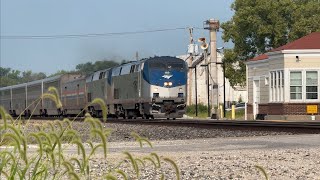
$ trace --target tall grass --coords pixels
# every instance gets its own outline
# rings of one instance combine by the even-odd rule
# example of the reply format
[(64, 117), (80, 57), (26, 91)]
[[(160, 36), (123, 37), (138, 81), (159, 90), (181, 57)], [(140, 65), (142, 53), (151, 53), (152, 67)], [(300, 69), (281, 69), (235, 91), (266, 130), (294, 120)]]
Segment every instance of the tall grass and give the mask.
[[(0, 114), (1, 118), (0, 123), (0, 178), (4, 177), (8, 179), (95, 179), (99, 177), (92, 177), (91, 170), (94, 168), (91, 166), (93, 158), (99, 150), (103, 152), (103, 161), (107, 162), (108, 150), (108, 137), (111, 133), (110, 129), (105, 128), (99, 119), (91, 117), (90, 114), (86, 114), (83, 126), (88, 126), (90, 129), (90, 139), (84, 142), (80, 136), (80, 132), (76, 131), (72, 126), (73, 120), (65, 118), (63, 121), (57, 120), (38, 126), (36, 132), (29, 133), (25, 130), (29, 123), (21, 125), (21, 121), (18, 121), (19, 117), (15, 120), (7, 113), (3, 107), (0, 107)], [(139, 178), (142, 167), (148, 165), (154, 167), (155, 174), (161, 174), (161, 178), (165, 178), (166, 174), (163, 173), (162, 164), (169, 164), (176, 175), (176, 179), (180, 179), (180, 172), (176, 163), (172, 160), (168, 158), (159, 156), (153, 152), (146, 156), (140, 157), (135, 157), (131, 152), (123, 152), (123, 159), (119, 161), (118, 166), (108, 166), (103, 176), (104, 179), (122, 179)], [(63, 108), (59, 96), (58, 92), (54, 87), (50, 87), (48, 92), (38, 99), (36, 103), (42, 99), (49, 99), (56, 103), (57, 108)], [(135, 133), (131, 133), (142, 149), (146, 145), (151, 148), (153, 147), (152, 143), (147, 139), (142, 137)], [(103, 99), (96, 99), (92, 102), (101, 106), (104, 121), (107, 121), (107, 109)], [(131, 171), (127, 172), (121, 168), (123, 164), (130, 164), (134, 173), (130, 174)], [(68, 147), (75, 147), (77, 154), (71, 155), (67, 151)], [(31, 151), (30, 145), (36, 146), (36, 151)], [(93, 143), (93, 139), (98, 139), (98, 142)]]

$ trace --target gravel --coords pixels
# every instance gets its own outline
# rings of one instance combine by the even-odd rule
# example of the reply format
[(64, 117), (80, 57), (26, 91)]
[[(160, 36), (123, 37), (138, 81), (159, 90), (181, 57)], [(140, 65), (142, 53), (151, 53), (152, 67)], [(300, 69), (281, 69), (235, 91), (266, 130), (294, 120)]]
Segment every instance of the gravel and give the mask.
[[(278, 148), (274, 147), (267, 149), (247, 149), (209, 150), (187, 150), (157, 152), (160, 157), (168, 157), (176, 162), (180, 170), (181, 179), (245, 179), (264, 179), (262, 172), (258, 171), (255, 164), (263, 167), (271, 179), (299, 179), (303, 180), (320, 178), (320, 147), (292, 148)], [(94, 156), (91, 162), (91, 176), (94, 179), (102, 179), (102, 175), (106, 173), (107, 168), (115, 166), (124, 156), (121, 152), (128, 148), (131, 153), (136, 157), (142, 157), (147, 155), (151, 152), (140, 151), (137, 144), (130, 135), (131, 132), (135, 132), (151, 140), (155, 147), (161, 147), (167, 144), (188, 144), (193, 138), (195, 142), (200, 138), (205, 138), (228, 142), (228, 139), (235, 137), (272, 136), (281, 135), (291, 135), (296, 133), (288, 132), (255, 130), (257, 131), (246, 131), (242, 129), (225, 129), (203, 128), (188, 127), (168, 126), (161, 126), (134, 124), (106, 123), (105, 127), (113, 129), (113, 133), (109, 138), (109, 147), (114, 149), (109, 152), (107, 160), (104, 159), (100, 153)], [(144, 167), (140, 166), (140, 176), (138, 179), (160, 179), (161, 172), (165, 175), (165, 179), (175, 179), (175, 172), (169, 164), (164, 163), (160, 171), (156, 171), (151, 163)], [(82, 122), (73, 122), (73, 128), (79, 131), (83, 140), (86, 141), (89, 137), (89, 125)], [(35, 125), (42, 125), (44, 121), (30, 121), (25, 131), (28, 133), (36, 130)], [(134, 172), (129, 162), (127, 162), (120, 167), (125, 171), (134, 174)], [(135, 176), (130, 179), (137, 179)]]
[[(264, 179), (263, 173), (254, 166), (258, 165), (264, 168), (270, 179), (279, 179), (283, 180), (290, 179), (299, 179), (303, 180), (314, 179), (319, 179), (320, 175), (320, 148), (296, 148), (292, 149), (273, 149), (263, 150), (259, 149), (218, 151), (195, 151), (173, 152), (158, 152), (159, 156), (164, 157), (168, 157), (176, 162), (180, 170), (180, 179), (199, 179), (204, 180), (215, 179)], [(106, 163), (103, 158), (98, 156), (93, 159), (92, 164), (92, 177), (100, 177), (105, 171), (106, 167), (109, 167), (115, 164), (125, 157), (124, 155), (114, 152), (115, 153), (110, 153)], [(163, 163), (162, 170), (155, 172), (154, 166), (150, 163), (143, 168), (142, 165), (139, 179), (143, 180), (148, 179), (160, 179), (160, 172), (164, 173), (166, 179), (175, 179), (176, 177), (174, 170), (169, 164)], [(134, 175), (133, 169), (129, 162), (120, 167), (126, 172), (132, 172), (129, 174)], [(132, 154), (136, 157), (142, 157), (148, 154), (146, 153), (134, 152)], [(136, 178), (135, 176), (131, 176), (132, 180)], [(158, 141), (159, 145), (163, 144)]]
[[(290, 135), (299, 133), (300, 132), (277, 131), (273, 130), (269, 131), (257, 128), (256, 130), (248, 130), (248, 128), (229, 129), (227, 128), (211, 128), (184, 126), (183, 127), (177, 126), (163, 126), (149, 125), (117, 123), (103, 123), (104, 127), (112, 129), (112, 133), (108, 140), (109, 142), (130, 141), (134, 140), (129, 133), (134, 132), (153, 141), (156, 140), (172, 140), (187, 139), (208, 138), (231, 137), (249, 137), (256, 136), (279, 135)], [(73, 124), (73, 128), (79, 132), (84, 142), (90, 137), (90, 125), (87, 123), (75, 121)], [(28, 133), (36, 131), (36, 126), (41, 125), (49, 121), (37, 120), (31, 120), (28, 125), (24, 131)]]

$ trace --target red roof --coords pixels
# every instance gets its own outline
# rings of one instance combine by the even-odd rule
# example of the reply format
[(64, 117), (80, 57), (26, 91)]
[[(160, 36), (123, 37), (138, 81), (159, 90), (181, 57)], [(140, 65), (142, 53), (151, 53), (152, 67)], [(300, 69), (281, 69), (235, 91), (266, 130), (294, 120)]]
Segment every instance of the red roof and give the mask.
[(314, 32), (312, 33), (294, 41), (282, 46), (275, 49), (271, 50), (271, 52), (285, 50), (305, 49), (320, 49), (320, 32)]
[(250, 61), (256, 61), (261, 60), (268, 59), (268, 55), (264, 54), (262, 54), (258, 56), (253, 58), (253, 59), (248, 60)]
[[(320, 49), (320, 32), (313, 32), (301, 38), (291, 42), (287, 44), (277, 48), (273, 49), (270, 51), (268, 52), (272, 52), (284, 50), (289, 50), (308, 49)], [(268, 58), (268, 55), (264, 54), (262, 54), (249, 60), (250, 61), (256, 61), (263, 60)]]

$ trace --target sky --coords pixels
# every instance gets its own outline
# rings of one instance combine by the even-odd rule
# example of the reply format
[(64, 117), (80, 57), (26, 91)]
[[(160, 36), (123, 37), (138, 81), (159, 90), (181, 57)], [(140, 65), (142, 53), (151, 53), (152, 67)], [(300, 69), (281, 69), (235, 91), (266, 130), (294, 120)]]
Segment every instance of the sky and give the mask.
[[(138, 52), (140, 58), (165, 55), (174, 56), (186, 54), (189, 41), (189, 31), (185, 29), (148, 33), (113, 35), (91, 37), (30, 39), (6, 39), (7, 36), (37, 36), (70, 35), (96, 34), (130, 32), (181, 28), (194, 27), (194, 38), (208, 37), (209, 32), (203, 29), (203, 21), (214, 18), (224, 22), (231, 19), (233, 12), (230, 7), (234, 0), (203, 0), (199, 1), (189, 0), (77, 0), (0, 0), (0, 36), (0, 66), (22, 71), (31, 70), (35, 72), (43, 72), (49, 75), (60, 70), (73, 70), (77, 64), (106, 59), (119, 61), (124, 60), (135, 60), (136, 52)], [(217, 47), (229, 47), (231, 43), (224, 43), (221, 37), (223, 31), (218, 32)]]

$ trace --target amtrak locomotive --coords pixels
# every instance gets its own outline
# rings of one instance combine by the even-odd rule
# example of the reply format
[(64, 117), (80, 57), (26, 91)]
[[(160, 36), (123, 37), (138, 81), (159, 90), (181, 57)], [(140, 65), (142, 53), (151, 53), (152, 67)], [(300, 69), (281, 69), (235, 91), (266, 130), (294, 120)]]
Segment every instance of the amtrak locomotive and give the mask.
[[(186, 89), (188, 67), (182, 59), (164, 56), (162, 57), (155, 57), (128, 63), (119, 66), (104, 70), (98, 71), (84, 78), (81, 74), (67, 74), (36, 81), (8, 87), (0, 88), (0, 105), (6, 108), (11, 115), (15, 116), (21, 113), (26, 117), (30, 116), (32, 111), (35, 109), (33, 115), (40, 116), (65, 116), (78, 114), (81, 111), (88, 112), (97, 117), (102, 116), (102, 111), (100, 107), (95, 105), (84, 108), (95, 98), (100, 98), (104, 100), (108, 108), (108, 117), (119, 118), (117, 117), (128, 118), (134, 118), (141, 117), (146, 119), (151, 118), (171, 118), (173, 119), (182, 117), (185, 113), (186, 109), (186, 103), (187, 87)], [(38, 103), (33, 103), (36, 99), (42, 95), (50, 86), (56, 87), (60, 92), (61, 101), (63, 105), (63, 109), (57, 109), (52, 101), (44, 99)]]

